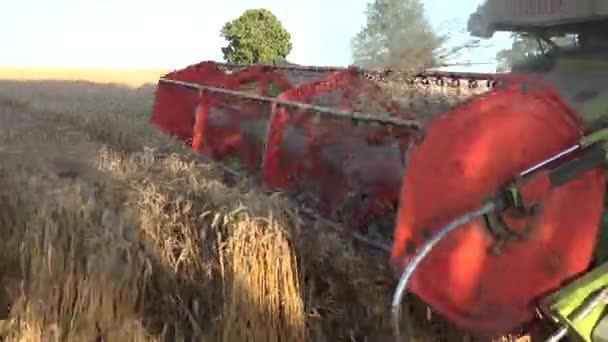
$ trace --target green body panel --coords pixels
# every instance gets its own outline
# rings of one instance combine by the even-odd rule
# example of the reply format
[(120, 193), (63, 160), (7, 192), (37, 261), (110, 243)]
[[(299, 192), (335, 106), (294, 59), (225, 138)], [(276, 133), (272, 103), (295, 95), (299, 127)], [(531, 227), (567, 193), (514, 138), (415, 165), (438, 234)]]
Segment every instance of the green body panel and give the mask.
[(608, 263), (605, 263), (587, 273), (551, 294), (541, 302), (541, 306), (545, 312), (549, 315), (557, 322), (561, 324), (567, 324), (570, 328), (570, 336), (581, 341), (592, 342), (591, 337), (593, 330), (600, 320), (606, 313), (607, 308), (606, 303), (601, 303), (594, 308), (589, 314), (579, 321), (574, 324), (571, 320), (573, 313), (583, 305), (591, 296), (604, 287), (608, 286)]

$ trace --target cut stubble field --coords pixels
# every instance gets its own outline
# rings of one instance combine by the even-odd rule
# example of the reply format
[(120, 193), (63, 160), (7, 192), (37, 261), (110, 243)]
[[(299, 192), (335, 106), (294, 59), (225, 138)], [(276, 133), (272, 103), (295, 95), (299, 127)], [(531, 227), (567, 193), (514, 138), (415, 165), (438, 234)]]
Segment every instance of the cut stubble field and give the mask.
[[(222, 169), (216, 165), (202, 163), (186, 148), (149, 125), (156, 79), (163, 73), (150, 72), (148, 81), (127, 72), (109, 79), (103, 72), (90, 72), (82, 76), (53, 74), (54, 80), (27, 79), (29, 74), (0, 71), (0, 258), (1, 309), (0, 336), (9, 341), (193, 341), (391, 341), (390, 302), (395, 282), (386, 257), (358, 247), (320, 224), (296, 215), (279, 193), (270, 195), (245, 180), (231, 187), (222, 182)], [(450, 326), (414, 297), (409, 297), (407, 308), (413, 320), (416, 341), (472, 341), (470, 337)]]

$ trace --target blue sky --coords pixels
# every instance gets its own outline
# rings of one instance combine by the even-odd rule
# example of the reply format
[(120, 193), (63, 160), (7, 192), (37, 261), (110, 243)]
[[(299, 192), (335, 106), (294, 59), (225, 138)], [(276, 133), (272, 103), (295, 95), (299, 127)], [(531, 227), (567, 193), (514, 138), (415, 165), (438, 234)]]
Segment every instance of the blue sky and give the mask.
[[(311, 65), (348, 65), (351, 61), (349, 45), (351, 39), (365, 23), (364, 11), (368, 0), (155, 0), (20, 0), (7, 2), (2, 6), (3, 18), (0, 22), (0, 39), (4, 47), (0, 57), (0, 66), (62, 66), (125, 68), (179, 68), (203, 60), (222, 60), (221, 47), (226, 44), (218, 35), (224, 22), (238, 17), (247, 8), (267, 8), (276, 15), (291, 34), (294, 47), (288, 59), (296, 63)], [(463, 31), (469, 14), (473, 12), (481, 0), (425, 0), (428, 17), (441, 32), (451, 32), (456, 45), (469, 38)], [(472, 51), (463, 57), (475, 62), (492, 62), (497, 49), (511, 44), (505, 34), (499, 34), (486, 43), (489, 47)], [(479, 65), (472, 68), (457, 66), (450, 68), (456, 70), (493, 71), (494, 65)]]

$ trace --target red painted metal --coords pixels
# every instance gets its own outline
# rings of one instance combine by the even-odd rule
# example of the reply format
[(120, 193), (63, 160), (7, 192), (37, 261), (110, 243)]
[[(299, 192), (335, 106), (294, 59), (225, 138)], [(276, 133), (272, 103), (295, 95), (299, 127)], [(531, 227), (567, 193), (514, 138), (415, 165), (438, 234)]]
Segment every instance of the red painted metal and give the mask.
[[(507, 82), (483, 97), (475, 98), (429, 123), (425, 140), (411, 151), (405, 173), (404, 152), (417, 134), (406, 128), (376, 125), (363, 121), (346, 120), (225, 94), (205, 92), (199, 97), (198, 91), (174, 85), (159, 84), (152, 123), (183, 140), (193, 139), (193, 149), (220, 161), (235, 154), (250, 171), (261, 169), (267, 187), (301, 195), (310, 192), (316, 200), (314, 207), (322, 216), (343, 222), (345, 226), (358, 229), (393, 213), (397, 203), (401, 202), (392, 258), (398, 270), (403, 270), (415, 250), (439, 227), (460, 214), (475, 208), (504, 185), (518, 172), (572, 144), (582, 135), (580, 118), (548, 87), (524, 78), (508, 78), (501, 76), (491, 80)], [(463, 227), (437, 246), (417, 270), (411, 283), (411, 290), (459, 326), (485, 334), (497, 334), (506, 332), (532, 317), (531, 304), (534, 299), (588, 266), (597, 232), (605, 180), (598, 170), (591, 172), (549, 193), (541, 180), (526, 191), (540, 201), (543, 210), (534, 218), (525, 219), (503, 215), (508, 224), (518, 230), (530, 224), (535, 228), (526, 242), (508, 243), (499, 256), (486, 253), (493, 243), (480, 218)], [(241, 91), (252, 80), (250, 92), (274, 97), (267, 85), (272, 84), (282, 92), (278, 97), (283, 100), (330, 106), (349, 111), (359, 110), (359, 103), (374, 104), (376, 108), (365, 112), (382, 112), (402, 118), (412, 118), (394, 102), (378, 100), (381, 94), (359, 69), (327, 71), (323, 80), (293, 86), (288, 80), (285, 67), (279, 72), (271, 67), (256, 66), (228, 75), (214, 62), (206, 62), (166, 75), (171, 79)], [(457, 73), (428, 73), (428, 77), (462, 77)], [(473, 79), (484, 79), (485, 75), (467, 75)]]
[[(483, 218), (479, 218), (455, 231), (435, 247), (412, 276), (410, 290), (459, 326), (482, 334), (497, 335), (508, 332), (533, 317), (532, 304), (536, 298), (559, 287), (563, 281), (585, 270), (589, 266), (598, 229), (603, 200), (605, 178), (599, 169), (587, 173), (575, 180), (549, 192), (542, 180), (532, 184), (525, 192), (539, 201), (541, 206), (535, 217), (517, 217), (503, 212), (502, 219), (514, 230), (533, 227), (527, 239), (522, 242), (507, 242), (499, 255), (493, 255), (488, 252), (495, 242), (490, 236)], [(434, 121), (428, 126), (425, 140), (411, 151), (405, 176), (392, 259), (398, 270), (403, 270), (416, 250), (440, 227), (459, 215), (476, 208), (508, 183), (519, 172), (576, 143), (581, 135), (581, 119), (547, 87), (522, 77), (481, 98), (476, 98), (452, 110), (449, 114)]]
[[(404, 128), (376, 126), (364, 123), (357, 125), (351, 121), (339, 120), (320, 114), (308, 113), (275, 105), (265, 156), (263, 171), (265, 183), (272, 188), (284, 190), (294, 193), (311, 193), (318, 199), (317, 208), (323, 215), (339, 220), (341, 214), (351, 228), (358, 229), (372, 218), (394, 211), (398, 199), (403, 169), (402, 156), (405, 148), (412, 136), (411, 131)], [(369, 101), (373, 101), (374, 90), (370, 82), (353, 69), (332, 73), (324, 80), (306, 84), (279, 95), (279, 99), (316, 104), (324, 101), (323, 105), (335, 106), (347, 110), (355, 109), (358, 96), (366, 94)], [(350, 214), (343, 204), (351, 197), (356, 206)], [(382, 107), (394, 110), (396, 105), (392, 103), (379, 103)]]
[[(195, 110), (200, 98), (200, 93), (196, 90), (159, 82), (156, 90), (155, 101), (151, 123), (167, 133), (176, 136), (179, 140), (192, 141), (192, 134), (195, 121)], [(163, 77), (165, 78), (198, 84), (217, 86), (222, 88), (226, 75), (214, 62), (203, 62), (188, 67), (184, 69), (172, 72)]]
[[(199, 102), (193, 140), (193, 149), (209, 156), (216, 160), (223, 160), (229, 156), (237, 156), (244, 166), (251, 170), (259, 169), (261, 165), (271, 112), (271, 103), (252, 101), (235, 97), (230, 95), (214, 93), (204, 93)], [(226, 77), (225, 88), (232, 90), (239, 90), (272, 97), (274, 91), (282, 92), (291, 89), (292, 85), (278, 73), (274, 72), (266, 67), (254, 66)], [(251, 89), (244, 89), (249, 84)]]
[[(193, 142), (192, 129), (195, 124), (195, 111), (200, 99), (199, 95), (196, 90), (186, 89), (180, 86), (158, 83), (152, 119), (152, 124), (184, 141)], [(305, 88), (310, 84), (317, 84), (318, 82), (307, 82), (311, 80), (319, 80), (332, 73), (342, 73), (364, 75), (363, 70), (352, 67), (344, 69), (340, 68), (326, 68), (295, 66), (291, 67), (253, 66), (234, 74), (242, 75), (234, 78), (229, 82), (234, 82), (240, 77), (245, 78), (246, 74), (254, 78), (271, 81), (281, 89), (288, 89), (294, 86), (301, 86)], [(233, 84), (226, 84), (226, 74), (223, 70), (227, 68), (231, 70), (240, 68), (240, 66), (233, 66), (211, 61), (205, 61), (170, 73), (164, 76), (165, 78), (198, 84), (221, 87), (231, 89), (240, 89)], [(427, 71), (415, 77), (448, 78), (494, 79), (493, 75), (485, 74), (459, 73), (435, 71)], [(258, 82), (258, 93), (265, 87), (263, 82)], [(222, 102), (230, 101), (236, 104), (238, 97), (230, 100), (222, 100)], [(202, 149), (202, 142), (199, 141), (197, 149)], [(367, 74), (378, 74), (369, 70)], [(348, 104), (348, 98), (343, 101)]]

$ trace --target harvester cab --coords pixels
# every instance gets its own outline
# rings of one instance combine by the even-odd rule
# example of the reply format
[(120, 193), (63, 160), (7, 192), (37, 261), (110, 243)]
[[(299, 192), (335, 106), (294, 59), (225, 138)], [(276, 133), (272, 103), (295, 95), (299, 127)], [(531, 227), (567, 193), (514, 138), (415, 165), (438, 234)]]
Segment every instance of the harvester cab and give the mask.
[(599, 257), (608, 246), (605, 242), (607, 232), (601, 226), (606, 184), (605, 171), (608, 143), (608, 0), (488, 0), (468, 19), (469, 30), (474, 37), (490, 38), (498, 31), (517, 32), (537, 39), (540, 50), (513, 66), (493, 91), (459, 106), (427, 126), (424, 141), (409, 151), (392, 257), (397, 269), (403, 272), (392, 307), (397, 318), (402, 295), (406, 287), (459, 326), (484, 335), (501, 335), (535, 319), (540, 311), (557, 325), (549, 341), (558, 341), (566, 336), (578, 341), (608, 341), (608, 265)]
[(511, 73), (532, 74), (552, 85), (566, 102), (588, 120), (596, 119), (608, 109), (606, 102), (608, 97), (604, 96), (608, 90), (608, 84), (605, 80), (608, 73), (608, 2), (601, 0), (488, 0), (479, 7), (475, 13), (469, 17), (468, 28), (471, 34), (480, 38), (491, 38), (495, 32), (514, 32), (535, 40), (539, 48), (511, 66)]

